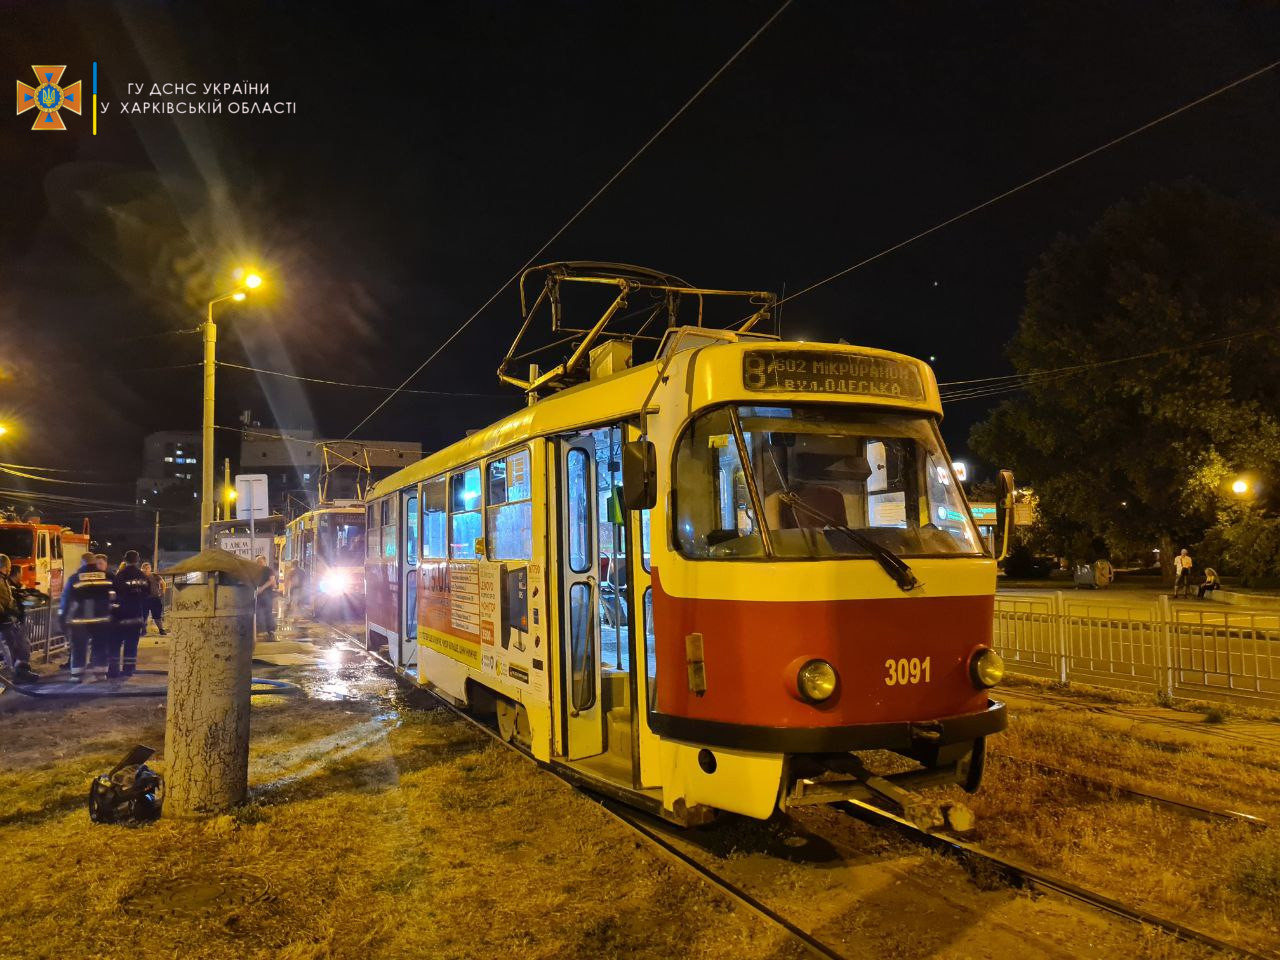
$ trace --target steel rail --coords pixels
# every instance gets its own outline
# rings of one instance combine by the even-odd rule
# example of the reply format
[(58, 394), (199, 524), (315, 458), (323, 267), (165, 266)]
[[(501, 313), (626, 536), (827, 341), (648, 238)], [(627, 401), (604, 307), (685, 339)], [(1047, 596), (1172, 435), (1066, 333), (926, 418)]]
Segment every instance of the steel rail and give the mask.
[[(662, 853), (752, 912), (778, 927), (800, 942), (813, 954), (826, 960), (850, 960), (848, 958), (787, 919), (731, 881), (703, 865), (637, 819), (637, 814), (623, 807), (620, 802), (581, 789), (585, 779), (570, 776), (560, 769), (537, 760), (530, 752), (519, 745), (504, 740), (496, 730), (461, 709), (433, 689), (415, 685), (415, 689), (425, 692), (456, 716), (504, 746), (516, 750), (556, 778), (589, 799), (614, 820), (628, 827), (659, 849)], [(362, 646), (357, 639), (339, 628), (326, 624), (333, 631), (357, 649), (394, 670), (394, 664), (387, 658)]]
[(1268, 829), (1271, 824), (1266, 820), (1244, 812), (1223, 808), (1203, 806), (1150, 790), (1141, 790), (1050, 765), (1043, 762), (1005, 754), (998, 754), (993, 757), (1001, 762), (1007, 761), (1036, 769), (1040, 771), (1069, 779), (1095, 790), (1123, 794), (1139, 800), (1147, 801), (1206, 820), (1222, 820), (1244, 824), (1260, 830)]
[(830, 806), (874, 826), (891, 827), (905, 838), (935, 851), (954, 858), (966, 865), (980, 864), (992, 868), (1014, 886), (1047, 890), (1129, 921), (1159, 929), (1181, 940), (1256, 960), (1275, 960), (1275, 954), (1263, 954), (1216, 937), (1201, 930), (1123, 903), (1099, 892), (1081, 886), (1005, 856), (996, 854), (946, 834), (923, 831), (913, 823), (872, 805), (856, 800), (843, 800)]
[[(906, 838), (969, 865), (979, 863), (994, 868), (1011, 886), (1044, 889), (1137, 924), (1155, 927), (1181, 940), (1256, 960), (1275, 960), (1275, 955), (1262, 954), (1217, 938), (1201, 930), (1122, 903), (1112, 898), (946, 834), (923, 831), (912, 822), (859, 800), (842, 800), (830, 805), (835, 809), (875, 826), (891, 826)], [(743, 906), (789, 933), (816, 955), (831, 960), (849, 959), (780, 915), (741, 888), (694, 859), (635, 818), (637, 814), (596, 793), (579, 790), (613, 818), (632, 829), (669, 857)], [(528, 750), (503, 739), (496, 730), (469, 714), (432, 689), (415, 685), (459, 718), (505, 746), (516, 750), (561, 781), (576, 789), (584, 786), (583, 779), (567, 775), (564, 771), (537, 760)], [(393, 662), (361, 645), (355, 637), (327, 623), (330, 629), (364, 653), (394, 669)]]

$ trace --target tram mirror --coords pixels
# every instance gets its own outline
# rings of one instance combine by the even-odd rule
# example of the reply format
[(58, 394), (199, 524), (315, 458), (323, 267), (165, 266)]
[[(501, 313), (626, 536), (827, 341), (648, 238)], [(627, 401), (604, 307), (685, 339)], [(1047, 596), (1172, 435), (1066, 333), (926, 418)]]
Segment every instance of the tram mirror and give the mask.
[(641, 510), (652, 509), (656, 504), (657, 497), (656, 480), (656, 454), (654, 444), (647, 440), (626, 441), (622, 448), (622, 491), (624, 504), (628, 510)]
[(999, 483), (1000, 493), (996, 506), (997, 519), (996, 530), (997, 561), (1002, 561), (1008, 556), (1012, 528), (1014, 524), (1014, 503), (1015, 485), (1013, 472), (1009, 470), (1000, 470), (999, 475)]

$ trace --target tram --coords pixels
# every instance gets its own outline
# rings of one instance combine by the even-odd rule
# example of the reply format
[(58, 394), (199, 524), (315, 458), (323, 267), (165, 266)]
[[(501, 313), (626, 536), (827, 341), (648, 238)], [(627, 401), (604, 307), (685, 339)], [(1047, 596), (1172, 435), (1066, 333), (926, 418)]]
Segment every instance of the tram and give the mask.
[[(930, 366), (907, 356), (855, 346), (785, 341), (754, 329), (773, 307), (771, 294), (696, 289), (663, 274), (597, 264), (558, 264), (545, 272), (550, 303), (568, 281), (613, 285), (618, 292), (603, 321), (586, 327), (574, 355), (547, 374), (499, 375), (531, 393), (563, 388), (377, 483), (367, 496), (367, 636), (405, 676), (475, 711), (494, 712), (503, 736), (584, 783), (682, 823), (697, 823), (720, 810), (764, 819), (780, 808), (847, 797), (890, 796), (948, 782), (978, 789), (987, 737), (1005, 728), (1005, 706), (989, 696), (1004, 668), (991, 646), (996, 563), (976, 528), (940, 436), (941, 402)], [(628, 340), (598, 341), (623, 304), (646, 293), (666, 300), (669, 321), (653, 360), (630, 366)], [(746, 296), (757, 312), (731, 330), (679, 324), (674, 304), (715, 296)], [(913, 762), (876, 777), (859, 752), (889, 750)]]
[(300, 515), (285, 525), (279, 555), (280, 583), (288, 609), (302, 615), (335, 622), (359, 621), (364, 615), (364, 579), (366, 514), (363, 502), (338, 500), (319, 506)]

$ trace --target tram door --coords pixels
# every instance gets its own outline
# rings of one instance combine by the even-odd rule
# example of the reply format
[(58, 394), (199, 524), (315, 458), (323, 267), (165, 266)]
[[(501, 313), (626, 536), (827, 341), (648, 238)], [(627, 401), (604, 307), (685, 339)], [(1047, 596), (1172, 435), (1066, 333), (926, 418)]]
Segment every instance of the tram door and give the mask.
[(604, 728), (600, 691), (601, 682), (600, 629), (598, 614), (600, 561), (596, 515), (596, 445), (592, 433), (584, 433), (562, 441), (559, 446), (561, 539), (562, 669), (562, 701), (565, 709), (566, 755), (571, 760), (595, 756), (604, 751)]
[(402, 557), (404, 562), (398, 568), (402, 581), (400, 585), (399, 652), (396, 662), (407, 674), (416, 677), (418, 648), (417, 638), (418, 600), (419, 524), (418, 493), (414, 490), (403, 493), (400, 513)]

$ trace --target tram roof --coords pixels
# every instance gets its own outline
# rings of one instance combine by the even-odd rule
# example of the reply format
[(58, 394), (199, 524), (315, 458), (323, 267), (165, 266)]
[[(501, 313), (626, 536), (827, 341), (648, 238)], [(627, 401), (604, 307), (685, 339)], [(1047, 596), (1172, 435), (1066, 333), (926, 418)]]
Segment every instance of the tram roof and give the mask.
[[(811, 402), (823, 398), (881, 406), (907, 407), (941, 416), (941, 406), (933, 372), (923, 361), (901, 354), (862, 346), (792, 341), (750, 341), (717, 344), (684, 351), (673, 360), (669, 373), (681, 376), (690, 356), (717, 368), (709, 378), (722, 395), (692, 397), (695, 410), (713, 402), (743, 399), (773, 403)], [(537, 437), (559, 434), (636, 415), (653, 386), (661, 360), (653, 360), (609, 376), (580, 383), (529, 405), (380, 480), (365, 498), (371, 500)], [(920, 373), (924, 397), (918, 402), (892, 401), (885, 397), (844, 394), (802, 393), (750, 394), (723, 388), (726, 382), (742, 383), (742, 356), (749, 350), (849, 354), (911, 364)]]

